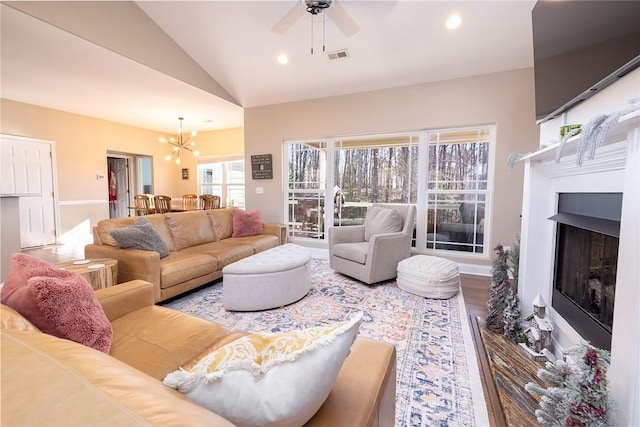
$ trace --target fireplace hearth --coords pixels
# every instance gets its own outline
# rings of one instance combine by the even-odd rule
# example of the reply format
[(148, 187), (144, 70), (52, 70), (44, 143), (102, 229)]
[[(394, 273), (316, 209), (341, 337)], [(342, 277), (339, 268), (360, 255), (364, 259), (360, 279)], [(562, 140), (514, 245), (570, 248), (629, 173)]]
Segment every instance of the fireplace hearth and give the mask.
[(550, 218), (557, 222), (557, 236), (552, 307), (585, 339), (598, 347), (610, 350), (611, 344), (618, 259), (619, 235), (622, 198), (622, 193), (560, 193), (558, 201), (558, 213)]

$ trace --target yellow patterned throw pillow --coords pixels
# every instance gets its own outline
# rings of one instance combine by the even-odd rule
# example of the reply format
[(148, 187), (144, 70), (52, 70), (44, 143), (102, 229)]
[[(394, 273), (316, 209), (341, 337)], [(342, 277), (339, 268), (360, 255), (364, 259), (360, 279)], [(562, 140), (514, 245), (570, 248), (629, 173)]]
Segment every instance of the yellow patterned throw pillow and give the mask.
[(300, 426), (307, 422), (318, 410), (329, 395), (339, 371), (357, 334), (362, 316), (361, 311), (347, 321), (324, 326), (283, 333), (250, 334), (234, 341), (207, 355), (189, 370), (178, 370), (167, 375), (164, 380), (165, 384), (180, 391), (191, 400), (226, 418), (239, 426)]

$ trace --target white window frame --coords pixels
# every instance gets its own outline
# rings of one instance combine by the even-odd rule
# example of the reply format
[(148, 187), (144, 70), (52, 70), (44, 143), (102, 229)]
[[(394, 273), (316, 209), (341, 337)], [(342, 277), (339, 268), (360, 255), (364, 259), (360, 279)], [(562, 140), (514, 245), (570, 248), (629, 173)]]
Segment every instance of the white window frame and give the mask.
[[(285, 195), (283, 209), (283, 223), (289, 223), (289, 193), (293, 192), (302, 193), (307, 192), (316, 193), (324, 191), (324, 206), (325, 212), (333, 212), (334, 206), (334, 199), (331, 191), (334, 187), (334, 154), (336, 150), (336, 142), (341, 141), (367, 140), (368, 139), (418, 136), (418, 164), (417, 183), (410, 182), (410, 185), (417, 185), (416, 202), (417, 211), (415, 249), (423, 253), (446, 254), (472, 258), (490, 258), (492, 251), (487, 247), (492, 215), (495, 163), (496, 139), (497, 127), (494, 123), (485, 125), (452, 127), (448, 128), (430, 129), (408, 132), (387, 133), (329, 138), (317, 138), (305, 140), (291, 140), (283, 141), (282, 151), (283, 167), (283, 190)], [(489, 131), (489, 142), (487, 190), (459, 190), (465, 194), (477, 194), (482, 193), (485, 197), (484, 225), (483, 229), (484, 237), (482, 248), (483, 252), (472, 252), (442, 249), (427, 249), (427, 221), (429, 190), (428, 191), (429, 137), (434, 132), (443, 133), (485, 129)], [(325, 188), (321, 190), (293, 190), (289, 189), (288, 169), (289, 165), (287, 148), (289, 144), (303, 144), (313, 142), (324, 142), (326, 146), (325, 173)], [(326, 243), (328, 238), (325, 231), (323, 239), (289, 236), (291, 241), (301, 240), (301, 242), (322, 241)], [(324, 231), (333, 226), (333, 215), (325, 215), (324, 222)], [(434, 190), (431, 194), (443, 194), (447, 192)]]
[[(234, 162), (239, 162), (242, 166), (244, 171), (245, 166), (243, 157), (236, 157), (226, 158), (207, 158), (198, 160), (197, 169), (197, 183), (199, 194), (210, 194), (203, 192), (203, 186), (213, 186), (214, 190), (211, 194), (220, 196), (221, 200), (221, 207), (234, 207), (245, 208), (246, 202), (246, 195), (245, 193), (243, 199), (237, 202), (234, 201), (233, 205), (230, 204), (229, 193), (229, 188), (234, 187), (240, 187), (244, 188), (245, 184), (245, 177), (244, 173), (242, 182), (228, 182), (228, 164)], [(202, 168), (213, 164), (219, 165), (222, 169), (222, 180), (209, 183), (205, 183), (201, 182)], [(215, 192), (216, 187), (220, 190)]]

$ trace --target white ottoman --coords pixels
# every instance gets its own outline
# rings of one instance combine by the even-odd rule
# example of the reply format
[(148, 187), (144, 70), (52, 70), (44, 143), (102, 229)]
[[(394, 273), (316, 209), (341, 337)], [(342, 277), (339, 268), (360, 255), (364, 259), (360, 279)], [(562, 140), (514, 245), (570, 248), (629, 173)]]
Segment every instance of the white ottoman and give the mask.
[(226, 310), (241, 311), (255, 311), (278, 307), (298, 301), (309, 292), (311, 284), (310, 264), (311, 254), (304, 248), (294, 244), (285, 244), (253, 255), (223, 267), (223, 288), (224, 306)]
[(397, 283), (398, 287), (408, 292), (429, 298), (438, 299), (446, 299), (452, 297), (458, 292), (460, 285), (459, 272), (458, 265), (454, 262), (440, 257), (421, 255), (416, 255), (400, 261), (397, 268)]

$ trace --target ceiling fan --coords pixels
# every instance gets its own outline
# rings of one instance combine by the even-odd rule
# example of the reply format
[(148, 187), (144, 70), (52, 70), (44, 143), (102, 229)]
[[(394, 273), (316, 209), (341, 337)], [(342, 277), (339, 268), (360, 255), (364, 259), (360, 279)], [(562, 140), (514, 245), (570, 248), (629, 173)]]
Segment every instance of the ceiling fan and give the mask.
[(272, 32), (283, 34), (303, 15), (305, 11), (313, 15), (324, 13), (330, 18), (345, 36), (349, 37), (360, 31), (360, 28), (340, 3), (336, 0), (301, 0), (296, 3), (279, 22), (273, 27)]

